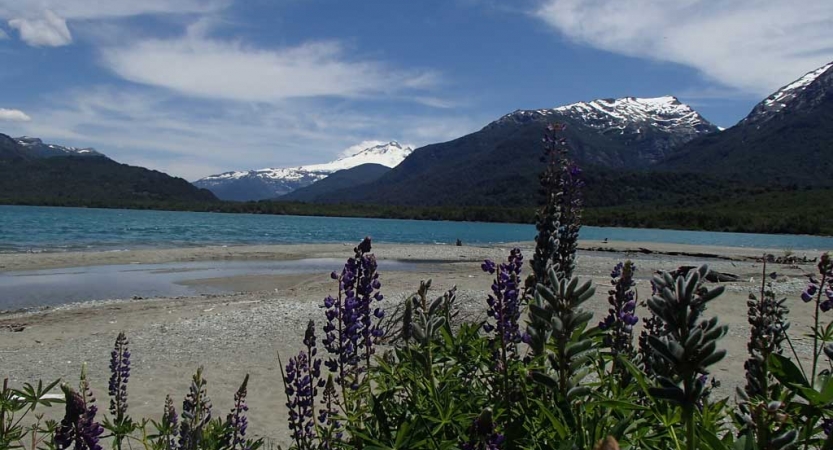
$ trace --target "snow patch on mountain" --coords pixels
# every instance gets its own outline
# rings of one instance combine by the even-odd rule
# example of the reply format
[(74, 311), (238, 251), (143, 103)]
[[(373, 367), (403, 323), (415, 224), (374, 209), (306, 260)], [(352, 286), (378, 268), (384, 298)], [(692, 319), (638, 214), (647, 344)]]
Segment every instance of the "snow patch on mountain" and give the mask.
[[(404, 146), (395, 141), (378, 143), (325, 164), (317, 164), (288, 168), (267, 168), (256, 170), (227, 172), (206, 177), (193, 183), (197, 186), (210, 189), (221, 198), (225, 197), (234, 200), (253, 200), (281, 196), (325, 178), (336, 171), (348, 169), (364, 164), (373, 163), (390, 167), (394, 167), (403, 161), (414, 150), (409, 146)], [(268, 195), (262, 194), (247, 196), (245, 187), (235, 191), (234, 196), (225, 195), (223, 191), (232, 188), (235, 183), (259, 183), (261, 192), (268, 191)]]
[(27, 136), (23, 136), (13, 139), (19, 144), (38, 157), (71, 156), (69, 155), (86, 156), (104, 156), (93, 148), (82, 148), (61, 146), (52, 144), (45, 144), (41, 139)]
[(743, 123), (759, 122), (769, 118), (782, 111), (792, 105), (815, 81), (828, 72), (833, 73), (833, 62), (832, 62), (807, 73), (801, 77), (785, 86), (769, 96), (753, 108), (752, 112), (740, 122)]
[(833, 66), (833, 62), (828, 64), (806, 74), (800, 78), (784, 87), (764, 100), (764, 103), (772, 109), (782, 109), (800, 92)]
[(337, 159), (328, 163), (302, 166), (291, 168), (266, 168), (257, 170), (228, 172), (203, 178), (199, 182), (218, 180), (238, 179), (249, 176), (271, 179), (298, 180), (310, 177), (318, 179), (322, 179), (335, 171), (349, 169), (363, 164), (374, 163), (393, 168), (401, 162), (414, 150), (408, 146), (403, 147), (396, 140), (366, 148), (351, 155)]
[(669, 133), (697, 134), (716, 131), (718, 129), (689, 106), (672, 96), (663, 96), (654, 98), (645, 98), (627, 97), (616, 99), (598, 99), (587, 102), (579, 102), (550, 109), (526, 110), (519, 110), (504, 116), (501, 120), (517, 119), (525, 120), (543, 118), (557, 120), (557, 116), (566, 116), (580, 121), (589, 126), (597, 129), (601, 132), (640, 133), (645, 132), (649, 128)]

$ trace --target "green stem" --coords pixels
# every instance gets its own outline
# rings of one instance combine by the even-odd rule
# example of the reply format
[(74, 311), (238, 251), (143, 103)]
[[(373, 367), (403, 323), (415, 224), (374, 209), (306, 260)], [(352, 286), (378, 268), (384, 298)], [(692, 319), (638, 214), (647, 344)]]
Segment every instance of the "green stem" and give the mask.
[[(3, 406), (0, 406), (0, 442), (5, 441), (6, 434), (5, 427), (5, 418), (6, 412), (5, 403), (4, 401)], [(2, 391), (0, 394), (4, 400), (8, 394), (8, 378), (4, 378)]]
[(813, 333), (813, 356), (811, 378), (809, 381), (811, 388), (815, 386), (816, 373), (819, 355), (819, 347), (818, 343), (819, 333), (819, 317), (821, 297), (825, 287), (827, 273), (823, 273), (815, 304), (814, 324)]
[(692, 406), (688, 406), (684, 408), (684, 418), (686, 426), (686, 432), (687, 450), (696, 450), (695, 433), (694, 415), (694, 411)]

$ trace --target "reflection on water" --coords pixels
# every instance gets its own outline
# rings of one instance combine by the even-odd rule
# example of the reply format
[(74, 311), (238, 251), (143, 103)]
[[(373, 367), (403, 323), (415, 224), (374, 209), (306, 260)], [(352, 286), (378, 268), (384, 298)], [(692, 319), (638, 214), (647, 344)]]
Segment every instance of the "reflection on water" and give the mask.
[[(334, 270), (338, 270), (344, 265), (344, 260), (320, 258), (289, 261), (230, 261), (98, 266), (80, 268), (24, 271), (0, 272), (0, 310), (13, 310), (30, 307), (62, 304), (81, 301), (112, 299), (127, 299), (135, 297), (182, 296), (225, 292), (223, 288), (190, 283), (186, 285), (180, 283), (194, 280), (245, 275), (282, 275), (312, 273), (329, 273)], [(414, 271), (420, 263), (386, 260), (378, 262), (381, 271)]]

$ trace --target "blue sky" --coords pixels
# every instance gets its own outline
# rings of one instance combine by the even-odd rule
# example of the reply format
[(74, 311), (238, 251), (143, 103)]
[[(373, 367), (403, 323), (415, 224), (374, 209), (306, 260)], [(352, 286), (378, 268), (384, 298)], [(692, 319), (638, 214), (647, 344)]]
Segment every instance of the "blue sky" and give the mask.
[(674, 95), (720, 126), (732, 126), (767, 94), (833, 59), (833, 1), (802, 0), (800, 9), (790, 2), (763, 0), (452, 0), (438, 1), (358, 0), (0, 0), (0, 133), (35, 136), (58, 144), (95, 147), (119, 161), (162, 170), (190, 180), (224, 171), (326, 162), (364, 141), (396, 140), (418, 146), (452, 139), (468, 133), (512, 110), (551, 107), (597, 98)]

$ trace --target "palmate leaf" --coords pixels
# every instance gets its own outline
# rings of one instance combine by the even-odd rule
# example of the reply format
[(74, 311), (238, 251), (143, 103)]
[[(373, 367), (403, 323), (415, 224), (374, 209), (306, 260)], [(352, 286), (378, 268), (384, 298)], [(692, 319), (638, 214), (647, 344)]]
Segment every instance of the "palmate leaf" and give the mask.
[(778, 354), (773, 353), (769, 355), (768, 362), (772, 373), (782, 384), (812, 388), (801, 371), (790, 359)]

